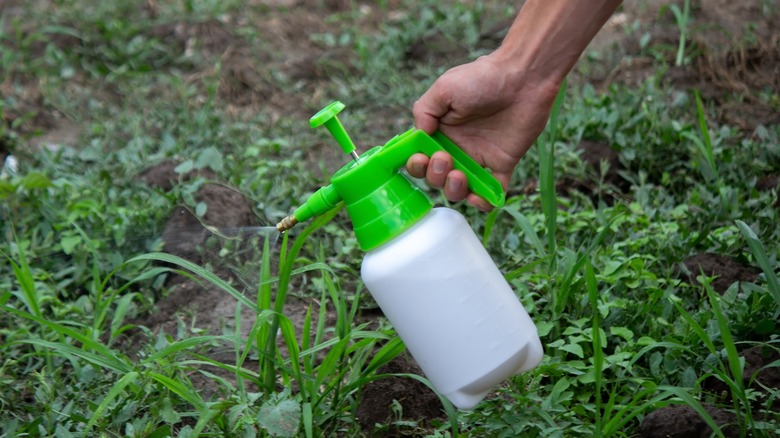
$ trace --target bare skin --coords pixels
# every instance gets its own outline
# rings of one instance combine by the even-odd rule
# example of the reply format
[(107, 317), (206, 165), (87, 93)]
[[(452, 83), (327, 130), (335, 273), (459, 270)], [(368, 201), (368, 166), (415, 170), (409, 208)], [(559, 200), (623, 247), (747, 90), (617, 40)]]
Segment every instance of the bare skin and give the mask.
[[(528, 0), (521, 9), (502, 44), (497, 50), (470, 63), (446, 71), (413, 106), (414, 126), (429, 133), (439, 130), (450, 138), (479, 163), (490, 169), (506, 191), (515, 167), (544, 129), (556, 95), (564, 79), (594, 36), (620, 4), (620, 0), (573, 1), (569, 0)], [(485, 200), (468, 191), (466, 175), (452, 168), (452, 160), (448, 153), (438, 152), (429, 158), (422, 154), (413, 155), (407, 162), (407, 171), (414, 177), (425, 178), (431, 186), (443, 189), (447, 199), (455, 202), (465, 200), (486, 212), (492, 208)]]

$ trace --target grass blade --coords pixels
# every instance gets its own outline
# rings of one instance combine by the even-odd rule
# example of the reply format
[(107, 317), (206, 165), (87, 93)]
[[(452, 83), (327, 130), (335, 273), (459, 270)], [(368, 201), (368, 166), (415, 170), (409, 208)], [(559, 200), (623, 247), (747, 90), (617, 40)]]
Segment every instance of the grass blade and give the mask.
[[(557, 95), (552, 108), (547, 127), (547, 132), (544, 138), (544, 142), (537, 142), (540, 165), (540, 189), (542, 208), (546, 218), (546, 222), (548, 246), (548, 253), (555, 254), (557, 223), (557, 199), (555, 189), (554, 164), (555, 160), (555, 141), (557, 133), (558, 117), (566, 92), (566, 82), (565, 80)], [(555, 259), (553, 258), (549, 261), (554, 265)]]
[(264, 310), (271, 308), (271, 287), (270, 246), (269, 239), (265, 238), (264, 242), (261, 260), (259, 280), (258, 291), (258, 298), (257, 307)]
[(595, 393), (596, 411), (596, 430), (602, 430), (602, 375), (604, 359), (604, 354), (601, 343), (601, 327), (598, 298), (598, 288), (595, 274), (590, 259), (586, 259), (585, 270), (585, 276), (588, 295), (592, 310), (592, 334), (594, 382), (596, 389)]
[(679, 33), (679, 40), (675, 60), (675, 65), (679, 66), (683, 65), (688, 29), (690, 18), (690, 0), (684, 0), (683, 9), (682, 11), (677, 4), (671, 3), (669, 6), (675, 18), (675, 20)]
[(404, 351), (406, 347), (398, 336), (392, 338), (390, 342), (387, 343), (377, 351), (377, 353), (373, 356), (366, 369), (365, 374), (369, 375), (377, 370), (384, 365), (388, 363)]
[[(97, 360), (106, 367), (120, 374), (125, 374), (132, 371), (131, 367), (109, 348), (88, 336), (75, 330), (65, 326), (7, 306), (3, 306), (2, 309), (8, 312), (29, 320), (36, 322), (63, 336), (71, 338), (81, 343), (83, 348), (79, 349), (83, 354), (85, 349), (94, 351), (97, 355)], [(27, 342), (43, 342), (45, 341), (28, 340)], [(58, 343), (55, 345), (68, 345), (66, 344)]]
[(200, 345), (219, 340), (229, 341), (232, 339), (227, 336), (198, 336), (189, 338), (174, 342), (150, 356), (143, 362), (153, 363), (173, 355), (179, 352), (193, 348)]
[(511, 215), (522, 230), (526, 238), (542, 257), (546, 255), (546, 252), (541, 240), (528, 219), (528, 218), (517, 210), (505, 207), (501, 210)]
[(482, 241), (482, 245), (486, 247), (488, 243), (489, 238), (492, 233), (492, 230), (498, 217), (499, 209), (493, 209), (487, 216), (485, 223)]
[(698, 91), (694, 90), (695, 101), (696, 105), (698, 125), (699, 125), (700, 137), (688, 131), (683, 132), (682, 136), (692, 141), (701, 156), (701, 171), (703, 176), (709, 183), (719, 179), (717, 165), (715, 161), (712, 143), (700, 95)]
[(19, 340), (15, 343), (23, 343), (40, 346), (50, 350), (55, 354), (61, 355), (65, 357), (70, 357), (75, 356), (105, 371), (109, 370), (120, 374), (125, 371), (124, 367), (117, 367), (115, 363), (109, 358), (105, 356), (91, 352), (82, 350), (75, 346), (60, 342), (53, 342), (36, 339)]
[(771, 265), (765, 249), (763, 245), (751, 228), (743, 221), (737, 220), (736, 223), (741, 233), (746, 240), (751, 252), (765, 275), (768, 289), (777, 304), (780, 306), (780, 282)]
[(158, 373), (152, 373), (151, 377), (192, 405), (199, 413), (203, 413), (207, 406), (205, 402), (194, 388), (186, 386), (182, 381), (176, 380)]
[(648, 408), (657, 404), (670, 396), (666, 393), (659, 394), (646, 401), (638, 406), (639, 401), (656, 391), (657, 388), (653, 385), (652, 387), (644, 389), (635, 393), (632, 397), (630, 402), (617, 411), (615, 415), (606, 424), (601, 432), (601, 436), (612, 436), (625, 429), (626, 424), (638, 415), (645, 412)]
[[(258, 378), (258, 374), (255, 372), (242, 367), (224, 363), (220, 361), (204, 356), (197, 354), (192, 355), (198, 360), (186, 360), (178, 362), (181, 365), (188, 365), (197, 366), (206, 365), (215, 367), (227, 371), (232, 374), (237, 375), (244, 379), (245, 379), (257, 382)], [(201, 369), (200, 372), (204, 372)]]
[(133, 293), (129, 293), (121, 297), (116, 303), (116, 307), (111, 321), (110, 330), (110, 337), (112, 341), (126, 329), (122, 329), (122, 324), (129, 309), (131, 303), (137, 294)]
[(734, 402), (740, 401), (742, 406), (738, 408), (744, 412), (743, 418), (747, 421), (749, 428), (752, 428), (753, 424), (751, 408), (744, 386), (743, 373), (741, 361), (728, 322), (721, 309), (719, 299), (714, 291), (709, 284), (705, 282), (705, 289), (718, 324), (722, 341), (726, 352), (728, 364), (732, 379), (728, 384), (731, 390)]
[(313, 430), (313, 419), (312, 408), (311, 403), (306, 402), (302, 406), (302, 421), (305, 434), (305, 438), (313, 438), (314, 435)]
[(11, 264), (15, 276), (19, 284), (23, 294), (22, 298), (30, 313), (39, 317), (41, 316), (39, 301), (36, 292), (35, 281), (30, 269), (26, 255), (22, 245), (17, 245), (19, 256), (19, 263), (17, 264), (14, 260), (7, 256), (6, 257)]
[(205, 410), (205, 413), (202, 409), (200, 412), (200, 417), (194, 428), (191, 436), (198, 437), (205, 427), (213, 422), (214, 418), (222, 412), (216, 408), (221, 405), (217, 405)]
[(261, 312), (257, 304), (248, 299), (245, 295), (234, 288), (224, 280), (200, 266), (187, 260), (177, 256), (165, 253), (148, 253), (133, 258), (124, 263), (127, 264), (149, 260), (170, 263), (181, 267), (191, 272), (217, 286), (231, 295), (244, 305), (250, 308), (256, 313)]
[(531, 271), (541, 264), (547, 261), (550, 257), (550, 255), (546, 255), (535, 260), (511, 271), (506, 273), (504, 276), (507, 281), (510, 281), (520, 277), (525, 273)]
[(717, 356), (718, 352), (714, 344), (704, 329), (682, 306), (679, 301), (679, 298), (675, 297), (671, 297), (673, 305), (694, 332), (700, 341), (705, 344), (710, 353)]
[(83, 436), (87, 436), (89, 432), (99, 419), (103, 418), (103, 413), (111, 402), (123, 391), (125, 387), (137, 380), (140, 373), (133, 371), (124, 375), (120, 380), (115, 383), (106, 395), (100, 405), (98, 406), (89, 422), (87, 424), (83, 432)]

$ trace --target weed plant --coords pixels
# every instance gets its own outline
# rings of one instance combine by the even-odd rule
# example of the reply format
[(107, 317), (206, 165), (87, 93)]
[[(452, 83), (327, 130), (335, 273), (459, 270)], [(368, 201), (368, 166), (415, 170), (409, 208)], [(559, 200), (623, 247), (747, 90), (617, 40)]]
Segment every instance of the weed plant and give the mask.
[[(0, 130), (0, 140), (11, 144), (22, 165), (0, 176), (0, 397), (0, 436), (371, 436), (355, 418), (363, 387), (386, 376), (380, 369), (404, 351), (403, 344), (384, 320), (370, 325), (358, 316), (373, 303), (359, 280), (360, 253), (343, 213), (338, 208), (287, 235), (264, 234), (245, 252), (225, 245), (221, 262), (236, 269), (238, 280), (221, 278), (214, 269), (162, 252), (161, 234), (169, 212), (179, 204), (202, 216), (205, 207), (193, 196), (206, 179), (178, 180), (171, 191), (152, 190), (135, 179), (150, 164), (174, 158), (180, 172), (206, 168), (250, 198), (259, 221), (266, 226), (286, 215), (328, 177), (304, 162), (319, 137), (307, 131), (299, 113), (281, 117), (262, 108), (250, 115), (238, 115), (219, 97), (220, 60), (185, 59), (167, 42), (146, 32), (157, 23), (212, 20), (240, 11), (260, 20), (267, 11), (232, 2), (162, 2), (154, 20), (122, 2), (60, 2), (43, 12), (26, 3), (20, 15), (0, 18), (0, 81), (21, 90), (37, 77), (42, 102), (30, 115), (12, 92), (0, 101), (0, 114), (21, 114)], [(733, 414), (739, 436), (773, 436), (780, 433), (779, 392), (746, 371), (743, 352), (752, 346), (779, 352), (780, 289), (777, 190), (759, 191), (757, 181), (780, 168), (780, 127), (760, 126), (751, 134), (711, 122), (712, 108), (694, 91), (669, 89), (653, 76), (639, 87), (570, 85), (559, 95), (547, 130), (517, 168), (506, 207), (484, 215), (462, 205), (452, 205), (464, 213), (534, 319), (546, 350), (541, 367), (508, 380), (472, 411), (457, 411), (442, 398), (442, 418), (421, 426), (398, 415), (379, 428), (413, 436), (634, 436), (652, 411), (675, 403), (690, 406), (712, 428), (714, 436), (725, 436), (708, 409), (712, 405)], [(411, 122), (385, 119), (388, 110), (403, 111), (447, 65), (428, 63), (402, 65), (410, 44), (438, 33), (464, 46), (468, 58), (484, 53), (479, 31), (509, 15), (502, 2), (449, 3), (404, 1), (405, 13), (420, 20), (387, 20), (379, 30), (361, 25), (359, 10), (328, 17), (342, 30), (311, 37), (328, 46), (354, 49), (361, 65), (333, 77), (307, 111), (336, 98), (350, 105), (350, 130), (384, 142)], [(157, 332), (139, 322), (168, 292), (164, 282), (176, 274), (216, 288), (236, 301), (235, 326), (218, 334), (204, 332), (197, 322), (179, 326), (175, 333)], [(696, 283), (681, 274), (680, 263), (691, 255), (709, 252), (732, 256), (762, 271), (753, 281), (735, 282), (722, 294), (712, 289), (712, 278), (695, 271)], [(584, 169), (575, 148), (582, 139), (606, 142), (618, 152), (626, 192)], [(25, 129), (38, 113), (50, 111), (82, 126), (78, 145), (34, 148), (37, 132)], [(613, 197), (557, 190), (562, 175), (591, 180)], [(296, 330), (284, 308), (292, 296), (309, 300), (302, 330)], [(296, 93), (300, 86), (282, 78), (275, 84), (281, 92)], [(76, 47), (55, 45), (52, 34), (78, 39)], [(193, 79), (183, 72), (210, 62), (208, 73)], [(721, 381), (727, 394), (712, 393), (705, 382)], [(215, 360), (214, 351), (229, 352), (230, 360)], [(251, 36), (256, 32), (247, 25), (235, 33)], [(530, 179), (538, 179), (538, 190), (525, 190)], [(250, 308), (254, 317), (246, 320), (241, 310)], [(426, 383), (424, 376), (403, 376)], [(780, 367), (776, 360), (762, 371)]]

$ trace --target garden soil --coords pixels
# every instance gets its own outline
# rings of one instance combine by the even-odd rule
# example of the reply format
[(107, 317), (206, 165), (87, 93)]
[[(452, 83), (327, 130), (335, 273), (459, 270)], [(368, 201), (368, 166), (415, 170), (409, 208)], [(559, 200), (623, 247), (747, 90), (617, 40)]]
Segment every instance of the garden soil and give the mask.
[[(325, 48), (311, 40), (311, 34), (338, 33), (322, 16), (356, 6), (360, 8), (360, 26), (372, 33), (388, 18), (374, 2), (335, 0), (247, 0), (248, 7), (265, 10), (255, 30), (272, 50), (257, 52), (232, 30), (238, 25), (249, 25), (245, 16), (224, 16), (218, 21), (165, 23), (153, 29), (149, 35), (180, 51), (192, 64), (184, 79), (197, 85), (205, 77), (219, 75), (218, 99), (225, 109), (236, 116), (253, 114), (261, 107), (271, 118), (298, 117), (304, 124), (310, 115), (304, 111), (322, 100), (320, 85), (345, 71), (360, 73), (356, 55), (344, 48)], [(706, 103), (717, 107), (717, 120), (750, 132), (759, 124), (780, 123), (780, 116), (761, 97), (759, 89), (780, 92), (780, 27), (777, 14), (770, 18), (760, 12), (763, 1), (693, 0), (690, 46), (700, 55), (691, 62), (660, 73), (668, 84), (681, 89), (699, 89)], [(602, 53), (601, 69), (577, 68), (570, 79), (574, 82), (591, 82), (601, 89), (615, 83), (638, 84), (659, 72), (657, 59), (641, 49), (642, 32), (625, 31), (635, 22), (649, 34), (651, 44), (661, 42), (676, 47), (679, 34), (670, 11), (662, 8), (659, 0), (628, 1), (597, 37), (590, 48)], [(236, 190), (209, 173), (195, 197), (209, 207), (201, 219), (184, 205), (173, 210), (161, 237), (168, 252), (214, 268), (215, 272), (238, 285), (243, 277), (219, 262), (220, 241), (210, 248), (214, 229), (234, 229), (259, 225), (250, 202)], [(224, 292), (180, 276), (171, 276), (167, 282), (169, 293), (158, 300), (155, 312), (134, 321), (158, 333), (197, 328), (214, 334), (236, 329), (236, 301)], [(391, 420), (429, 421), (443, 417), (440, 401), (427, 387), (410, 378), (390, 377), (365, 385), (357, 417), (367, 430)], [(15, 94), (20, 112), (3, 111), (1, 121), (23, 135), (44, 134), (36, 145), (61, 144), (77, 145), (79, 132), (57, 109), (45, 103), (36, 79), (23, 78), (24, 91), (10, 90), (11, 82), (0, 83), (2, 95)], [(670, 406), (646, 416), (641, 428), (641, 436), (708, 436), (707, 429), (696, 413), (681, 406)], [(717, 277), (715, 287), (719, 291), (735, 281), (753, 281), (757, 270), (714, 255), (700, 255), (686, 261), (687, 270)], [(466, 49), (441, 34), (411, 43), (407, 51), (407, 63), (455, 63), (467, 60)], [(619, 176), (620, 164), (608, 143), (588, 141), (580, 145), (586, 165), (596, 172), (603, 160), (610, 166), (605, 180), (617, 189), (610, 196), (624, 196), (625, 183)], [(167, 192), (181, 181), (172, 161), (156, 165), (137, 177), (140, 182)], [(314, 144), (308, 161), (316, 171), (323, 160), (331, 170), (343, 159), (333, 147)], [(300, 331), (307, 308), (320, 305), (313, 300), (291, 297), (284, 310)], [(497, 45), (509, 26), (507, 22), (487, 23), (480, 44), (487, 48)], [(594, 182), (570, 181), (558, 186), (561, 193), (577, 190), (598, 198)], [(413, 360), (401, 357), (382, 371), (392, 373), (420, 373)], [(289, 95), (274, 86), (274, 77), (281, 75), (298, 84), (298, 92)], [(0, 153), (32, 154), (17, 148), (11, 137), (0, 139)], [(157, 17), (157, 1), (139, 1), (149, 18)], [(65, 36), (53, 42), (61, 48), (74, 48), (82, 42)], [(250, 326), (254, 316), (244, 308), (239, 312), (242, 331)], [(768, 359), (751, 351), (745, 351), (746, 369), (755, 362)], [(728, 414), (713, 409), (713, 418), (725, 424), (731, 420)], [(767, 175), (768, 190), (777, 190), (777, 175)], [(763, 377), (762, 383), (778, 388), (776, 375)], [(399, 126), (409, 122), (396, 116), (386, 118)], [(395, 12), (400, 1), (388, 1), (388, 8)], [(201, 61), (219, 59), (222, 67), (217, 71), (214, 63)], [(19, 2), (12, 0), (4, 6), (10, 10)], [(205, 381), (204, 391), (214, 391)], [(222, 357), (218, 351), (210, 352), (216, 358)]]

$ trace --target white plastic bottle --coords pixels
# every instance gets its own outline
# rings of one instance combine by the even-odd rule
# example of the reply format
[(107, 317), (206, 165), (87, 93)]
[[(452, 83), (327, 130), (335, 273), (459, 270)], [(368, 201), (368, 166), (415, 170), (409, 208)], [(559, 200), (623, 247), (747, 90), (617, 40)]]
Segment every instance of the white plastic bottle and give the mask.
[(461, 214), (448, 208), (434, 208), (430, 213), (399, 236), (366, 254), (361, 269), (363, 281), (431, 383), (458, 408), (470, 409), (485, 397), (491, 389), (509, 376), (534, 368), (542, 359), (543, 351), (535, 326), (520, 302)]

